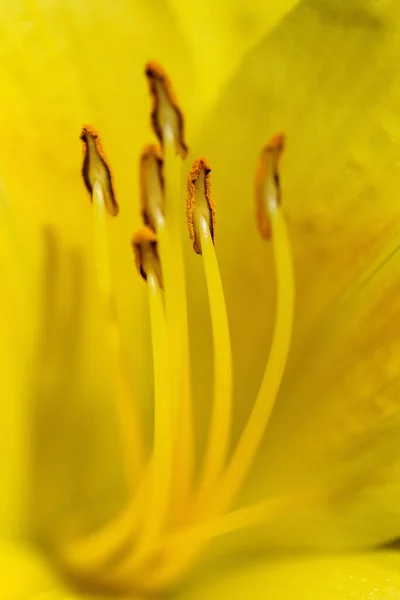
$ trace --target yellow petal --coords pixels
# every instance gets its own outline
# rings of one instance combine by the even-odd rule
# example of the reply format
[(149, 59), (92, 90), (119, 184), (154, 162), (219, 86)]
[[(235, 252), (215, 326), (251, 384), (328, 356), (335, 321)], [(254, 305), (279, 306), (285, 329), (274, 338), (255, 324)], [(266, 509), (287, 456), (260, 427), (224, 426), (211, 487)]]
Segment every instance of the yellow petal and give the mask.
[[(400, 275), (400, 257), (397, 249), (389, 257), (385, 251), (374, 268), (355, 283), (352, 290), (339, 300), (318, 328), (311, 331), (307, 344), (302, 345), (289, 372), (268, 434), (262, 460), (265, 477), (257, 482), (258, 494), (269, 489), (309, 487), (322, 492), (324, 497), (295, 526), (293, 522), (272, 535), (276, 539), (286, 538), (287, 543), (305, 545), (356, 546), (374, 544), (395, 538), (400, 534), (400, 513), (397, 501), (400, 487), (400, 459), (398, 449), (400, 430), (399, 374), (400, 367), (398, 282)], [(299, 530), (294, 535), (293, 526)]]
[(0, 584), (0, 593), (2, 597), (12, 600), (21, 600), (25, 598), (46, 597), (50, 600), (55, 600), (67, 598), (66, 590), (62, 590), (61, 585), (57, 584), (49, 568), (39, 554), (27, 546), (2, 540), (0, 543), (0, 553), (2, 565), (2, 576)]
[(26, 462), (24, 474), (27, 479), (27, 495), (25, 506), (29, 513), (28, 531), (43, 540), (59, 543), (61, 539), (88, 531), (113, 516), (124, 503), (126, 494), (122, 473), (122, 453), (119, 437), (118, 422), (113, 401), (112, 372), (105, 317), (97, 289), (93, 284), (94, 274), (77, 250), (61, 244), (56, 236), (49, 233), (46, 246), (47, 253), (43, 261), (44, 290), (42, 294), (41, 326), (36, 347), (35, 374), (24, 410), (29, 424), (25, 434), (28, 438)]
[(277, 600), (287, 600), (291, 598), (298, 600), (363, 600), (367, 598), (373, 600), (396, 600), (400, 595), (400, 556), (399, 552), (382, 551), (373, 553), (323, 556), (302, 556), (284, 558), (270, 557), (248, 557), (233, 561), (220, 570), (216, 564), (208, 570), (199, 571), (184, 591), (177, 594), (176, 599), (204, 600), (215, 598), (227, 598), (234, 600), (249, 596), (253, 600), (263, 600), (268, 597)]
[(1, 425), (1, 448), (0, 475), (3, 482), (0, 493), (0, 532), (13, 530), (19, 522), (23, 494), (24, 490), (23, 481), (24, 451), (25, 453), (22, 400), (26, 393), (25, 382), (21, 381), (19, 368), (27, 368), (26, 356), (20, 355), (17, 362), (10, 350), (13, 346), (13, 339), (16, 332), (11, 332), (9, 324), (2, 314), (0, 320), (0, 332), (2, 343), (0, 344), (1, 384), (0, 389), (3, 402)]
[[(362, 262), (363, 254), (397, 215), (396, 201), (399, 147), (395, 116), (397, 109), (398, 83), (396, 61), (399, 39), (390, 26), (398, 8), (396, 2), (385, 3), (385, 13), (376, 5), (361, 0), (348, 6), (332, 1), (304, 1), (284, 19), (272, 33), (260, 42), (244, 60), (226, 89), (193, 152), (205, 154), (213, 166), (214, 195), (218, 206), (218, 249), (231, 319), (239, 397), (254, 397), (268, 350), (267, 340), (273, 321), (273, 274), (270, 264), (269, 247), (259, 239), (254, 219), (253, 180), (259, 150), (275, 131), (284, 131), (287, 135), (287, 146), (281, 168), (283, 204), (288, 217), (294, 246), (297, 288), (296, 335), (302, 335), (351, 277), (355, 266)], [(369, 69), (360, 69), (358, 65), (366, 63)]]
[[(349, 4), (311, 0), (303, 2), (247, 56), (225, 92), (198, 144), (214, 164), (214, 195), (218, 203), (218, 250), (227, 287), (227, 302), (231, 319), (237, 389), (237, 430), (253, 401), (266, 358), (274, 311), (274, 288), (269, 247), (259, 240), (253, 215), (253, 174), (260, 146), (277, 130), (287, 133), (287, 147), (281, 169), (283, 203), (293, 239), (297, 285), (296, 328), (292, 361), (263, 452), (254, 471), (254, 495), (292, 490), (295, 485), (315, 483), (335, 493), (321, 511), (311, 507), (307, 515), (262, 530), (272, 543), (350, 545), (375, 543), (399, 534), (398, 488), (399, 456), (397, 447), (399, 406), (396, 376), (399, 372), (396, 285), (399, 273), (397, 256), (356, 301), (341, 309), (345, 313), (334, 338), (316, 325), (331, 304), (335, 311), (338, 295), (351, 284), (357, 271), (367, 270), (379, 254), (383, 265), (394, 246), (398, 230), (397, 185), (399, 146), (396, 116), (399, 85), (396, 66), (400, 39), (390, 24), (400, 10), (396, 1), (380, 6), (362, 0)], [(204, 321), (198, 319), (198, 348), (205, 339)], [(204, 301), (197, 293), (198, 305)], [(337, 443), (333, 452), (331, 438)]]
[(227, 80), (234, 71), (242, 57), (268, 32), (272, 30), (298, 2), (298, 0), (274, 0), (267, 2), (260, 0), (254, 0), (247, 2), (240, 0), (235, 0), (229, 3), (216, 3), (209, 0), (202, 2), (201, 7), (193, 0), (173, 0), (172, 4), (180, 20), (182, 29), (192, 51), (195, 66), (194, 93), (196, 100), (196, 118), (201, 119), (202, 113), (213, 104)]
[(26, 400), (30, 393), (33, 376), (32, 365), (32, 351), (34, 347), (37, 330), (37, 320), (38, 298), (36, 287), (33, 283), (37, 273), (38, 253), (36, 248), (38, 240), (29, 227), (23, 227), (18, 215), (14, 215), (5, 191), (1, 189), (0, 196), (0, 264), (3, 286), (0, 302), (0, 394), (2, 400), (2, 417), (0, 421), (1, 454), (0, 469), (0, 477), (3, 482), (0, 492), (0, 529), (2, 533), (14, 531), (21, 522), (21, 512), (24, 507), (27, 443), (26, 439), (28, 418)]
[[(80, 592), (69, 587), (63, 582), (57, 579), (39, 552), (28, 545), (2, 540), (0, 544), (0, 553), (2, 568), (2, 575), (0, 583), (0, 596), (9, 600), (26, 600), (30, 599), (63, 600), (99, 600), (105, 596), (87, 592)], [(130, 600), (140, 600), (139, 597), (130, 596)]]

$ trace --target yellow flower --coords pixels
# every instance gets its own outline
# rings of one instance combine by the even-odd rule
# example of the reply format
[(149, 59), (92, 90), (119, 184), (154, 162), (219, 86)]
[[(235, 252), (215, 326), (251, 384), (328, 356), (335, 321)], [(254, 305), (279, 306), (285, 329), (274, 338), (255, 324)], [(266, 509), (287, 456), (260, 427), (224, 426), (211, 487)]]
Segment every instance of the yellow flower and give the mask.
[[(395, 598), (400, 594), (399, 553), (378, 548), (400, 536), (399, 489), (398, 315), (397, 278), (399, 274), (395, 191), (398, 166), (397, 105), (399, 86), (396, 70), (399, 43), (396, 2), (317, 0), (232, 4), (230, 13), (222, 3), (202, 4), (203, 15), (192, 2), (155, 3), (49, 2), (5, 3), (1, 11), (2, 93), (0, 166), (2, 191), (1, 236), (4, 286), (1, 325), (2, 392), (3, 398), (0, 525), (5, 571), (0, 588), (5, 598), (71, 598), (111, 591), (133, 597), (172, 587), (177, 598), (251, 597), (300, 598)], [(200, 258), (180, 238), (179, 174), (181, 159), (175, 156), (178, 122), (156, 73), (149, 71), (160, 102), (157, 118), (164, 134), (165, 217), (154, 200), (161, 197), (156, 161), (146, 178), (163, 279), (151, 229), (135, 237), (136, 259), (148, 280), (146, 286), (134, 273), (130, 238), (140, 224), (138, 157), (151, 138), (143, 68), (152, 57), (159, 58), (171, 76), (183, 110), (190, 153), (185, 168), (201, 155), (210, 160), (217, 211), (217, 252), (224, 294), (213, 247), (207, 202), (190, 208)], [(282, 167), (282, 209), (276, 179), (281, 138), (267, 146), (258, 185), (273, 240), (262, 240), (254, 223), (253, 180), (261, 149), (277, 130), (285, 131), (288, 140)], [(80, 176), (79, 127), (92, 122), (99, 129), (112, 172), (120, 214), (109, 220), (110, 184), (90, 127), (82, 135), (90, 159), (86, 176), (92, 207)], [(198, 203), (208, 174), (198, 162), (189, 181)], [(288, 237), (292, 241), (297, 299), (292, 337), (293, 281)], [(233, 412), (230, 417), (231, 368), (234, 382)], [(188, 292), (189, 331), (184, 316)], [(186, 262), (187, 287), (183, 279), (183, 254)], [(188, 330), (192, 369), (189, 377)]]

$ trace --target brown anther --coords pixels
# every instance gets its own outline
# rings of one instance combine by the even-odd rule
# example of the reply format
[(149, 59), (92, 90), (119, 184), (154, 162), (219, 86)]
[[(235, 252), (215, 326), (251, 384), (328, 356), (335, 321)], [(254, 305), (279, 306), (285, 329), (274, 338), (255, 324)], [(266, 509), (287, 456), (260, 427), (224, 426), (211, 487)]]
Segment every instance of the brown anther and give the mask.
[(281, 202), (281, 196), (279, 176), (278, 170), (280, 158), (284, 148), (284, 135), (280, 133), (274, 136), (261, 152), (256, 175), (255, 184), (256, 214), (258, 226), (261, 236), (265, 239), (271, 238), (271, 228), (269, 216), (271, 210), (274, 210)]
[(136, 267), (138, 272), (145, 281), (147, 281), (148, 272), (152, 270), (156, 275), (160, 288), (163, 288), (161, 267), (157, 247), (157, 237), (153, 230), (147, 226), (143, 226), (135, 232), (132, 241), (132, 245), (134, 253)]
[(161, 145), (164, 146), (164, 139), (165, 135), (169, 135), (173, 138), (175, 145), (177, 154), (183, 159), (186, 157), (188, 149), (184, 140), (184, 121), (183, 114), (178, 104), (169, 79), (161, 66), (154, 62), (149, 62), (146, 66), (145, 73), (148, 79), (153, 103), (151, 114), (151, 120), (154, 131)]
[(141, 208), (142, 216), (144, 223), (156, 233), (157, 227), (157, 222), (161, 216), (163, 219), (164, 211), (164, 190), (163, 161), (160, 151), (156, 146), (152, 145), (146, 147), (140, 158), (140, 186)]
[(202, 255), (200, 231), (200, 222), (202, 217), (206, 220), (214, 245), (215, 243), (215, 233), (216, 217), (215, 204), (211, 195), (211, 184), (210, 177), (211, 169), (207, 159), (198, 159), (194, 162), (188, 177), (186, 212), (188, 229), (193, 248), (197, 254)]
[(104, 152), (97, 130), (91, 125), (84, 125), (80, 137), (83, 143), (84, 153), (84, 157), (82, 169), (82, 174), (85, 185), (92, 199), (93, 188), (96, 180), (100, 183), (103, 191), (106, 208), (108, 213), (112, 216), (117, 216), (119, 209), (116, 199), (113, 183), (113, 177)]

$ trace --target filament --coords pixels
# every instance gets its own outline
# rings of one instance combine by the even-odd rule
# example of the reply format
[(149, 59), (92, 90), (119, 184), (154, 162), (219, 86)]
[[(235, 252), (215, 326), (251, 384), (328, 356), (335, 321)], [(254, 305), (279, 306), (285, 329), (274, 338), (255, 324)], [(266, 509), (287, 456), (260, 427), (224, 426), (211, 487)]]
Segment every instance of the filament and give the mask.
[(162, 531), (165, 525), (170, 504), (173, 462), (172, 457), (173, 445), (172, 430), (172, 410), (168, 377), (167, 338), (167, 334), (163, 303), (157, 277), (153, 271), (149, 271), (147, 275), (147, 285), (149, 301), (153, 355), (155, 410), (154, 433), (154, 444), (151, 465), (151, 481), (148, 487), (149, 495), (144, 517), (143, 527), (134, 553), (129, 562), (132, 569), (147, 554)]
[(259, 392), (252, 411), (228, 467), (216, 500), (215, 507), (217, 511), (224, 510), (230, 503), (243, 483), (257, 452), (268, 423), (279, 390), (285, 368), (290, 346), (294, 311), (294, 278), (290, 245), (285, 222), (281, 209), (277, 205), (270, 215), (272, 232), (272, 240), (277, 283), (277, 305), (275, 327), (270, 353)]
[(207, 446), (197, 502), (197, 512), (204, 513), (207, 495), (214, 494), (214, 487), (224, 466), (229, 446), (231, 424), (232, 380), (232, 367), (230, 337), (224, 294), (217, 260), (214, 245), (207, 221), (204, 217), (200, 217), (200, 233), (203, 262), (206, 278), (211, 316), (213, 337), (214, 365), (214, 390), (213, 409)]
[[(222, 480), (220, 487), (216, 489), (214, 501), (208, 511), (209, 517), (218, 518), (225, 511), (236, 495), (245, 478), (258, 449), (269, 419), (279, 389), (287, 359), (291, 337), (294, 308), (294, 280), (290, 247), (284, 218), (278, 204), (270, 214), (271, 221), (274, 257), (277, 281), (277, 311), (275, 329), (269, 358), (257, 399), (251, 414)], [(201, 540), (191, 542), (189, 547), (185, 544), (179, 545), (164, 568), (160, 570), (157, 576), (162, 585), (177, 577), (189, 567), (201, 551), (204, 543), (203, 536)], [(238, 513), (242, 519), (244, 513)]]
[(126, 377), (118, 326), (115, 319), (108, 246), (107, 215), (102, 187), (97, 180), (93, 187), (93, 233), (95, 264), (100, 292), (107, 311), (108, 330), (115, 389), (114, 397), (120, 429), (125, 460), (125, 470), (128, 487), (130, 491), (130, 500), (128, 506), (124, 508), (118, 516), (95, 531), (77, 540), (64, 544), (60, 552), (63, 557), (74, 569), (94, 571), (129, 541), (138, 523), (137, 517), (139, 499), (135, 494), (144, 472), (145, 454), (142, 438), (142, 432), (129, 386)]
[(84, 152), (82, 175), (93, 204), (93, 242), (98, 285), (106, 314), (114, 399), (121, 436), (125, 476), (129, 495), (127, 504), (115, 519), (80, 539), (64, 544), (59, 553), (65, 567), (89, 582), (120, 592), (154, 591), (170, 584), (190, 567), (208, 542), (217, 536), (263, 523), (309, 501), (311, 492), (298, 491), (232, 511), (231, 507), (250, 470), (269, 422), (281, 384), (290, 348), (294, 310), (294, 278), (290, 245), (281, 206), (278, 166), (284, 145), (284, 135), (278, 134), (266, 145), (261, 155), (256, 180), (256, 205), (260, 232), (264, 239), (272, 239), (277, 286), (276, 321), (268, 360), (256, 400), (237, 444), (230, 456), (233, 376), (230, 332), (223, 287), (214, 245), (216, 209), (211, 192), (211, 167), (204, 157), (193, 162), (187, 185), (187, 223), (194, 251), (202, 257), (207, 286), (213, 338), (213, 395), (209, 431), (199, 481), (194, 482), (194, 428), (190, 373), (188, 318), (181, 222), (183, 212), (181, 193), (181, 163), (188, 151), (184, 138), (184, 120), (167, 75), (157, 63), (148, 63), (146, 70), (153, 106), (150, 120), (161, 147), (147, 146), (141, 158), (142, 227), (133, 236), (132, 243), (138, 272), (147, 285), (152, 344), (154, 390), (154, 437), (150, 459), (146, 456), (141, 425), (129, 384), (115, 308), (108, 243), (108, 216), (115, 217), (119, 212), (112, 171), (104, 152), (98, 132), (90, 125), (83, 126), (81, 136)]
[(181, 228), (182, 204), (181, 199), (181, 161), (176, 152), (174, 140), (166, 131), (164, 136), (165, 146), (164, 170), (165, 182), (165, 204), (166, 208), (165, 227), (158, 228), (159, 234), (161, 262), (165, 257), (165, 295), (169, 354), (171, 359), (170, 366), (170, 383), (173, 396), (174, 408), (175, 447), (174, 452), (175, 460), (179, 460), (180, 469), (174, 470), (174, 505), (176, 518), (183, 518), (190, 488), (194, 461), (192, 409), (191, 400), (188, 325), (187, 316), (187, 305)]
[(101, 185), (97, 180), (93, 187), (93, 216), (95, 261), (99, 285), (107, 311), (110, 347), (114, 373), (115, 389), (114, 396), (121, 430), (123, 446), (125, 452), (127, 481), (130, 489), (135, 489), (142, 475), (145, 461), (145, 454), (142, 439), (142, 433), (129, 385), (126, 376), (126, 371), (122, 356), (122, 351), (118, 325), (115, 318), (115, 312), (112, 291), (109, 257), (106, 212), (104, 197)]

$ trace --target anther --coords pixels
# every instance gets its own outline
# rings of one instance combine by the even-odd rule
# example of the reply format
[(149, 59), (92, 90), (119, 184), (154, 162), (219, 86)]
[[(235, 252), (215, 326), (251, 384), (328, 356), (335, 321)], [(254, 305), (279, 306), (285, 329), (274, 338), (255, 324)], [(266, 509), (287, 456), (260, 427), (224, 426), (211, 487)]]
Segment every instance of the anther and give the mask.
[(145, 281), (147, 281), (147, 277), (150, 270), (154, 272), (157, 278), (160, 288), (163, 288), (161, 267), (157, 247), (157, 238), (153, 230), (147, 226), (143, 226), (135, 232), (132, 241), (132, 245), (134, 253), (136, 267), (138, 272)]
[(204, 218), (207, 223), (214, 245), (215, 243), (215, 227), (216, 223), (215, 208), (215, 204), (211, 195), (211, 186), (210, 177), (211, 169), (207, 160), (203, 159), (198, 159), (194, 162), (188, 177), (187, 190), (187, 201), (186, 206), (187, 222), (190, 238), (194, 249), (197, 254), (202, 254), (200, 232), (201, 218)]
[(284, 138), (283, 134), (276, 134), (264, 148), (261, 154), (256, 175), (255, 186), (256, 212), (258, 226), (261, 236), (265, 239), (271, 238), (270, 214), (277, 209), (281, 202), (281, 195), (278, 169), (280, 158), (284, 148)]
[(82, 174), (85, 185), (91, 197), (93, 193), (93, 188), (96, 181), (100, 182), (103, 192), (105, 205), (108, 213), (112, 216), (117, 216), (119, 209), (114, 191), (112, 174), (103, 150), (99, 135), (96, 129), (90, 125), (84, 125), (80, 137), (83, 143), (84, 151), (84, 159), (82, 169)]
[(179, 107), (170, 82), (168, 77), (162, 68), (156, 62), (151, 62), (147, 64), (145, 72), (148, 79), (151, 94), (153, 101), (151, 116), (152, 125), (155, 133), (161, 145), (164, 146), (167, 137), (174, 142), (177, 154), (183, 159), (186, 157), (188, 149), (184, 140), (184, 121), (182, 112)]
[(143, 222), (155, 232), (157, 231), (157, 225), (164, 216), (164, 200), (165, 202), (164, 191), (163, 162), (159, 149), (155, 146), (151, 145), (146, 148), (141, 156), (140, 163), (140, 192)]

